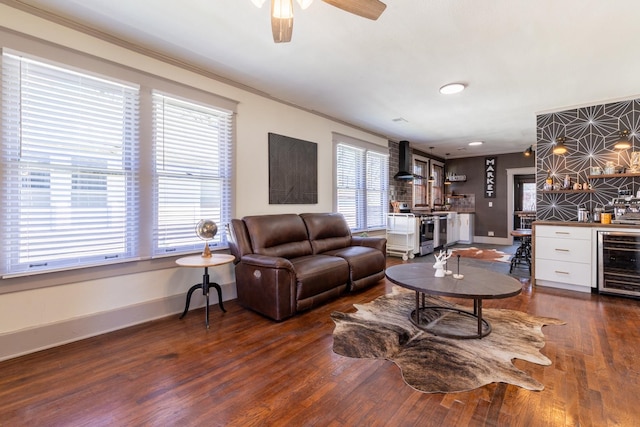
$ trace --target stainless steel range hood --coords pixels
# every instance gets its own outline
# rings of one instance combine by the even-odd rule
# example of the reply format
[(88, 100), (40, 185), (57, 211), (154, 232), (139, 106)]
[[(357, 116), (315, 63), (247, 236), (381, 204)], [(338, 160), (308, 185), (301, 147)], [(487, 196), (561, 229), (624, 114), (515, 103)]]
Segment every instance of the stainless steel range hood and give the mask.
[(414, 180), (414, 175), (410, 171), (412, 170), (411, 157), (409, 141), (399, 141), (399, 171), (394, 175), (394, 179), (399, 180)]

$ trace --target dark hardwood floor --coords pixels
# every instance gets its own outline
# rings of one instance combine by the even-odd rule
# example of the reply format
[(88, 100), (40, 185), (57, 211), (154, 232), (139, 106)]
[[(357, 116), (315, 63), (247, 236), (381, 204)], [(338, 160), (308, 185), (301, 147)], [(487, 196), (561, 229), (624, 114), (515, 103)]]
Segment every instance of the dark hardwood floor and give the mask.
[[(203, 309), (192, 311), (181, 321), (177, 315), (0, 363), (0, 426), (427, 426), (640, 426), (640, 300), (531, 287), (527, 276), (521, 279), (525, 292), (511, 299), (486, 301), (484, 306), (514, 309), (565, 320), (567, 325), (543, 327), (547, 342), (542, 351), (553, 363), (546, 367), (519, 360), (514, 363), (544, 384), (546, 389), (538, 393), (498, 382), (469, 392), (453, 394), (422, 394), (404, 384), (397, 366), (386, 360), (349, 359), (332, 353), (333, 323), (329, 316), (332, 311), (355, 311), (353, 304), (368, 302), (389, 291), (392, 285), (384, 281), (367, 291), (343, 298), (278, 324), (240, 307), (235, 301), (225, 302), (226, 314), (212, 306), (210, 331), (204, 328)], [(507, 273), (509, 264), (483, 261), (481, 265)], [(401, 262), (398, 258), (389, 258), (389, 265)], [(411, 262), (429, 262), (427, 256)]]

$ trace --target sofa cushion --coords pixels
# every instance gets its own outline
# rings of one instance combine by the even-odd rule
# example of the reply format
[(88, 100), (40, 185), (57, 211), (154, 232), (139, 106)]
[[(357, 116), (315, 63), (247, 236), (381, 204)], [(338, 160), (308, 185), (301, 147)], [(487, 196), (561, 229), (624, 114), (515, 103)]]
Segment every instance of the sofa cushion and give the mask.
[(342, 214), (338, 213), (305, 213), (300, 215), (306, 226), (314, 254), (323, 253), (333, 250), (347, 247), (351, 245), (351, 233), (347, 223)]
[(361, 246), (350, 246), (350, 247), (329, 251), (323, 254), (342, 258), (346, 260), (350, 267), (350, 281), (351, 283), (385, 270), (386, 263), (385, 254), (378, 250), (369, 247)]
[(345, 259), (340, 257), (321, 255), (312, 255), (303, 257), (295, 258), (290, 260), (293, 265), (296, 272), (297, 282), (297, 299), (300, 300), (315, 296), (342, 285), (346, 290), (346, 284), (349, 278), (349, 266)]
[(271, 215), (249, 216), (243, 218), (248, 233), (250, 237), (253, 253), (262, 255), (289, 258), (295, 258), (312, 254), (312, 249), (309, 241), (306, 227), (302, 219), (297, 214), (281, 214), (277, 215)]

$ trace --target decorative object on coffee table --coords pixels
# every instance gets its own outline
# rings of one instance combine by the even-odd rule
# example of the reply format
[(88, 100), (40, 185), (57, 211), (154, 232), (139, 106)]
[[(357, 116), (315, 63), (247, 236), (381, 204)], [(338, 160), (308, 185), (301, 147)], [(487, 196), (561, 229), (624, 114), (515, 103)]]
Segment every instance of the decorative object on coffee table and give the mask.
[(434, 275), (436, 277), (443, 277), (447, 274), (446, 265), (446, 261), (452, 254), (451, 250), (445, 251), (441, 250), (439, 255), (435, 255), (436, 262), (434, 263), (433, 268), (437, 270)]

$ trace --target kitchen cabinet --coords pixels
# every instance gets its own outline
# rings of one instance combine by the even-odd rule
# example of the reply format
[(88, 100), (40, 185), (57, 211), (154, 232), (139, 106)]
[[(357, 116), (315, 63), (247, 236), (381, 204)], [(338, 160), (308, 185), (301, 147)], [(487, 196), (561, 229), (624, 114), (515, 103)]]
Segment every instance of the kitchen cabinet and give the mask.
[(540, 286), (546, 286), (585, 292), (590, 292), (594, 284), (592, 266), (592, 255), (594, 251), (591, 228), (585, 227), (534, 225), (534, 269), (535, 285)]
[(447, 215), (447, 246), (452, 245), (458, 242), (459, 238), (460, 230), (460, 226), (458, 220), (458, 216), (456, 212), (449, 212)]
[(474, 229), (474, 220), (475, 218), (473, 213), (458, 213), (459, 234), (458, 243), (468, 244), (473, 243)]

